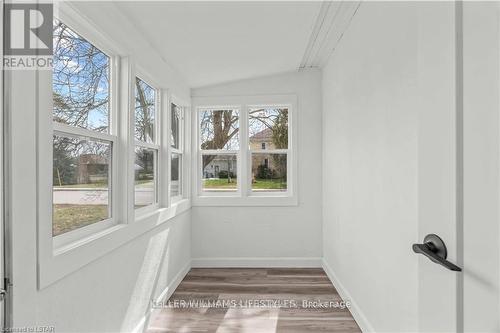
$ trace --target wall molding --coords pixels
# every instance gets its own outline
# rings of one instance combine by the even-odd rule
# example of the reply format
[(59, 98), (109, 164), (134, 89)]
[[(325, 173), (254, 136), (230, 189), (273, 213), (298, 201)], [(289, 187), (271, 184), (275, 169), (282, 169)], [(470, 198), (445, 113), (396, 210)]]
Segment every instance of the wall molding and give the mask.
[[(172, 280), (161, 292), (155, 299), (155, 302), (158, 303), (168, 299), (174, 292), (187, 274), (191, 268), (191, 263), (189, 260), (186, 265), (180, 270)], [(138, 323), (132, 331), (132, 333), (140, 333), (144, 332), (148, 325), (151, 315), (154, 310), (150, 307), (148, 312), (140, 319)]]
[(321, 6), (314, 27), (312, 31), (300, 65), (299, 70), (307, 68), (321, 68), (327, 63), (330, 56), (334, 51), (342, 38), (344, 33), (349, 26), (362, 1), (324, 1)]
[(315, 268), (322, 267), (322, 261), (321, 257), (221, 257), (217, 258), (193, 258), (190, 265), (194, 268), (217, 268), (228, 267), (235, 268), (239, 267), (244, 268), (270, 268), (274, 267), (281, 268), (287, 268), (302, 267)]
[(343, 300), (346, 301), (350, 301), (351, 305), (349, 309), (356, 322), (362, 331), (363, 332), (375, 332), (375, 331), (372, 325), (369, 321), (357, 302), (353, 298), (345, 287), (340, 281), (338, 277), (333, 270), (329, 265), (323, 257), (322, 262), (322, 266), (327, 275)]

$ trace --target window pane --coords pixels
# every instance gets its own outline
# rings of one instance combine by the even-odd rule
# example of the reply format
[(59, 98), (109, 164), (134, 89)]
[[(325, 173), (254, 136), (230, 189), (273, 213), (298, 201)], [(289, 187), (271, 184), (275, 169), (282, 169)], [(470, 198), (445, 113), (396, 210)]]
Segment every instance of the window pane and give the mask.
[(250, 149), (254, 150), (269, 149), (288, 149), (288, 108), (251, 108), (249, 111), (249, 137)]
[(177, 149), (181, 148), (180, 147), (180, 140), (179, 142), (180, 134), (181, 112), (181, 108), (175, 105), (176, 104), (171, 104), (171, 146)]
[(173, 153), (171, 157), (171, 176), (170, 189), (171, 197), (181, 196), (182, 192), (181, 176), (182, 164), (182, 156), (179, 154)]
[(202, 169), (203, 175), (202, 189), (205, 191), (235, 191), (237, 188), (237, 159), (236, 155), (230, 154), (226, 154), (222, 155), (202, 155)]
[(150, 205), (156, 202), (156, 150), (139, 147), (135, 147), (135, 154), (135, 208), (138, 208)]
[(110, 218), (110, 191), (109, 187), (111, 176), (111, 157), (112, 143), (84, 138), (73, 138), (54, 135), (53, 140), (53, 237), (109, 218)]
[(201, 149), (206, 150), (218, 149), (231, 150), (239, 150), (239, 116), (237, 110), (204, 110), (200, 112), (200, 127)]
[(287, 191), (287, 154), (272, 154), (252, 153), (252, 191)]
[(59, 21), (54, 21), (53, 30), (54, 55), (53, 60), (53, 119), (58, 122), (74, 126), (102, 132), (109, 132), (109, 77), (110, 61), (108, 56), (68, 27)]
[(153, 143), (155, 139), (155, 107), (156, 93), (154, 89), (139, 78), (136, 78), (135, 97), (136, 95), (135, 110), (135, 138), (140, 141), (151, 143)]

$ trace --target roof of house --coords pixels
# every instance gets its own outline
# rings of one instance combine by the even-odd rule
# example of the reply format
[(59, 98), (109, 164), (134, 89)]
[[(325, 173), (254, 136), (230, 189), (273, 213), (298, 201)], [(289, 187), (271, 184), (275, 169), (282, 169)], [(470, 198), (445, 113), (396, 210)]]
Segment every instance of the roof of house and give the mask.
[(267, 128), (257, 133), (250, 137), (250, 139), (267, 139), (272, 138), (273, 131), (271, 128)]

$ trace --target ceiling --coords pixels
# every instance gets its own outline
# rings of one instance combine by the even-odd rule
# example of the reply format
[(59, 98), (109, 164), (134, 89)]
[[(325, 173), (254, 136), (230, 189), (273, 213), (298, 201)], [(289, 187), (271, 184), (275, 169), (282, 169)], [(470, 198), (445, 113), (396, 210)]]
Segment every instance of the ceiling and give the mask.
[(307, 47), (321, 7), (321, 2), (314, 1), (300, 2), (292, 1), (270, 2), (259, 1), (251, 2), (207, 2), (129, 1), (116, 4), (168, 63), (184, 76), (189, 86), (198, 87), (242, 79), (274, 74), (298, 69)]

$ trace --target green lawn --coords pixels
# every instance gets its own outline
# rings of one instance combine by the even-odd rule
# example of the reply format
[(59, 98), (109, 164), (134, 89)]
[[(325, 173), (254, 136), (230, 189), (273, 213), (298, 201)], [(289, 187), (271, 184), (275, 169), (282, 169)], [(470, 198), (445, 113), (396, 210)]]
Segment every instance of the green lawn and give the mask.
[(150, 179), (145, 179), (147, 180), (135, 180), (135, 186), (139, 188), (153, 188), (154, 186), (154, 181)]
[(283, 181), (280, 179), (256, 179), (252, 184), (252, 189), (281, 189), (286, 190), (287, 188), (287, 183)]
[(237, 183), (236, 179), (233, 178), (230, 182), (226, 179), (207, 179), (203, 181), (203, 188), (210, 189), (236, 189), (237, 187)]
[(61, 204), (53, 205), (53, 237), (79, 228), (85, 226), (104, 220), (108, 218), (108, 209), (107, 205), (83, 205)]
[[(287, 184), (280, 179), (256, 179), (254, 183), (252, 183), (252, 189), (281, 189), (285, 190), (287, 188)], [(237, 184), (236, 179), (232, 179), (232, 181), (228, 183), (228, 179), (206, 179), (203, 183), (203, 188), (208, 189), (237, 189)]]

